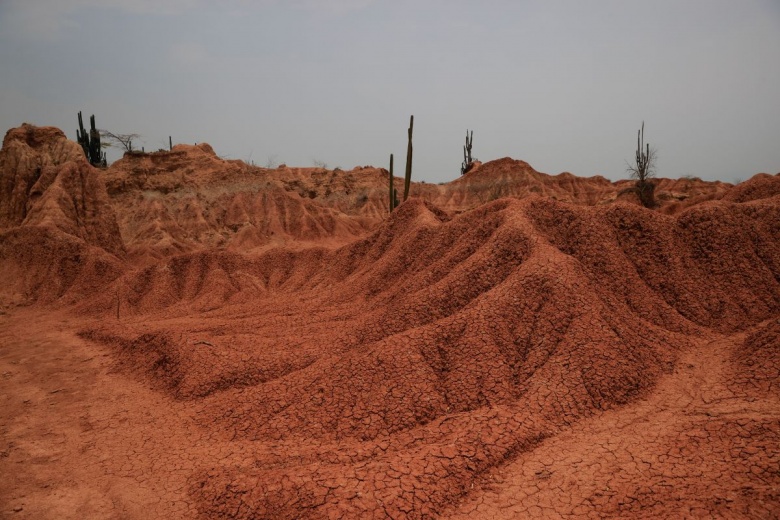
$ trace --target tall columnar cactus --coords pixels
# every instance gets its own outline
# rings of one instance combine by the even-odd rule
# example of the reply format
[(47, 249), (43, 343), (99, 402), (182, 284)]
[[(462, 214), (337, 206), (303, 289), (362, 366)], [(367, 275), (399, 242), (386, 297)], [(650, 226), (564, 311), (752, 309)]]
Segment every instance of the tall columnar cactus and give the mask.
[(93, 166), (106, 166), (106, 154), (101, 151), (100, 132), (96, 129), (95, 118), (94, 114), (90, 118), (90, 123), (91, 127), (88, 135), (83, 125), (82, 113), (78, 112), (79, 131), (77, 129), (77, 142), (81, 145), (86, 157)]
[(79, 127), (77, 130), (77, 141), (81, 146), (86, 156), (89, 160), (90, 156), (89, 137), (86, 133), (83, 124), (82, 112), (80, 110), (78, 113), (78, 121)]
[(473, 135), (473, 130), (469, 135), (469, 131), (467, 129), (466, 134), (466, 143), (463, 148), (464, 154), (464, 161), (462, 165), (461, 172), (462, 175), (469, 171), (473, 163), (472, 155)]
[(655, 157), (655, 150), (650, 148), (649, 144), (644, 143), (644, 121), (638, 133), (637, 138), (637, 149), (635, 153), (635, 166), (629, 166), (628, 170), (632, 177), (637, 180), (636, 187), (640, 200), (645, 207), (651, 208), (655, 206), (654, 195), (654, 191), (655, 185), (648, 180), (654, 175)]
[(413, 114), (410, 118), (410, 124), (408, 130), (408, 145), (407, 152), (406, 165), (404, 189), (404, 193), (403, 200), (406, 201), (408, 197), (410, 186), (412, 170), (412, 155), (413, 153), (412, 138), (414, 117)]
[(643, 135), (644, 131), (644, 122), (642, 122), (641, 128), (638, 132), (636, 157), (637, 171), (637, 175), (640, 182), (644, 182), (647, 178), (648, 170), (648, 164), (650, 155), (649, 142), (646, 146), (646, 150), (643, 150), (644, 139)]
[(393, 187), (393, 183), (395, 180), (393, 176), (393, 154), (390, 154), (390, 213), (392, 213), (394, 209), (398, 207), (398, 190)]
[(169, 151), (172, 151), (172, 138), (173, 137), (169, 136)]

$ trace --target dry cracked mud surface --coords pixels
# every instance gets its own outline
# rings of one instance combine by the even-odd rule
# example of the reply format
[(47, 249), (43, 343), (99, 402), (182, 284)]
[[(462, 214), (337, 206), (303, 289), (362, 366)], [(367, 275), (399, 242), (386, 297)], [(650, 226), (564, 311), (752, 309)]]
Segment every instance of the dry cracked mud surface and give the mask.
[(643, 401), (587, 419), (483, 478), (479, 492), (445, 514), (445, 518), (494, 518), (498, 519), (539, 517), (601, 518), (605, 517), (658, 518), (685, 517), (772, 518), (778, 515), (780, 460), (780, 403), (774, 397), (751, 395), (734, 389), (732, 384), (737, 377), (728, 361), (740, 349), (744, 335), (739, 334), (702, 343), (683, 353), (673, 373), (662, 377), (654, 391)]
[(622, 194), (624, 184), (566, 174), (548, 176), (512, 159), (490, 161), (445, 186), (415, 185), (412, 197), (389, 215), (383, 213), (387, 171), (363, 166), (348, 172), (293, 168), (263, 169), (217, 158), (208, 145), (179, 146), (170, 152), (129, 155), (106, 170), (94, 170), (58, 129), (26, 126), (8, 131), (0, 154), (0, 518), (28, 519), (97, 518), (310, 519), (333, 518), (778, 518), (780, 509), (780, 175), (759, 174), (737, 186), (692, 180), (659, 180), (660, 207), (649, 211)]
[[(661, 376), (655, 388), (640, 400), (540, 434), (518, 421), (510, 435), (495, 431), (518, 414), (517, 410), (488, 411), (467, 420), (455, 414), (436, 426), (401, 439), (384, 438), (361, 442), (343, 439), (296, 440), (237, 439), (203, 423), (198, 407), (154, 390), (119, 370), (110, 350), (79, 337), (73, 330), (84, 326), (83, 321), (56, 314), (26, 311), (0, 316), (0, 368), (2, 447), (0, 453), (2, 518), (182, 518), (382, 517), (501, 518), (548, 517), (595, 518), (723, 517), (766, 518), (776, 517), (780, 503), (780, 397), (777, 387), (780, 353), (777, 319), (758, 326), (754, 335), (772, 336), (775, 364), (762, 363), (758, 369), (769, 377), (754, 374), (754, 366), (734, 363), (750, 334), (740, 333), (700, 340), (680, 354), (672, 372)], [(527, 430), (525, 442), (517, 440), (517, 430)], [(436, 502), (436, 486), (447, 483)], [(447, 422), (462, 423), (449, 429)], [(261, 510), (260, 504), (277, 504)]]

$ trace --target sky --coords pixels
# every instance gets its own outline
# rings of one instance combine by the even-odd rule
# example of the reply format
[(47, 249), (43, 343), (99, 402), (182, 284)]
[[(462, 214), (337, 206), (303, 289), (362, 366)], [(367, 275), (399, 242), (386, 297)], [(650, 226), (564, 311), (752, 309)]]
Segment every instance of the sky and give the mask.
[[(28, 123), (57, 126), (75, 141), (78, 111), (96, 116), (98, 129), (142, 135), (135, 145), (149, 151), (167, 147), (169, 134), (175, 143), (209, 142), (221, 157), (268, 165), (351, 167), (362, 165), (387, 166), (393, 152), (398, 175), (405, 161), (409, 115), (415, 115), (413, 179), (429, 182), (451, 181), (459, 176), (466, 130), (474, 130), (473, 155), (481, 161), (510, 157), (527, 161), (538, 171), (622, 179), (635, 152), (637, 131), (644, 120), (646, 141), (657, 151), (657, 175), (737, 182), (760, 172), (780, 173), (780, 0), (485, 0), (480, 2), (447, 0), (0, 0), (0, 131)], [(109, 161), (120, 158), (120, 150), (111, 150)]]

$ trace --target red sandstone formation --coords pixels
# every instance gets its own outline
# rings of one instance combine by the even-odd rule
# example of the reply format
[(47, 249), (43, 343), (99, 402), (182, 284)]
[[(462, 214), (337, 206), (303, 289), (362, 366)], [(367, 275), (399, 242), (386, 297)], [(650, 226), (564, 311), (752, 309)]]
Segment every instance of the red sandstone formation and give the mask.
[(0, 417), (0, 500), (3, 515), (25, 518), (100, 517), (152, 518), (350, 518), (703, 517), (772, 517), (780, 514), (780, 395), (777, 390), (780, 333), (780, 176), (760, 174), (736, 186), (690, 179), (658, 181), (659, 208), (650, 211), (632, 201), (628, 183), (539, 173), (523, 162), (505, 159), (478, 165), (460, 179), (444, 185), (413, 184), (411, 199), (386, 216), (386, 170), (364, 167), (345, 172), (311, 168), (264, 169), (219, 159), (208, 145), (179, 145), (169, 152), (129, 154), (105, 171), (93, 169), (59, 130), (26, 126), (8, 132), (0, 156), (0, 372), (4, 401)]

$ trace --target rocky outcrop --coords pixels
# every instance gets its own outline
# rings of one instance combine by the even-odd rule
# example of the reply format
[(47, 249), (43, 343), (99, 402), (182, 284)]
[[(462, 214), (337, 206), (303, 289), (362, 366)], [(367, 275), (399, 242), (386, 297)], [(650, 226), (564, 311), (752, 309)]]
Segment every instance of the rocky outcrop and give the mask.
[(11, 130), (6, 134), (0, 156), (0, 229), (6, 228), (35, 226), (50, 227), (83, 240), (88, 244), (102, 248), (113, 254), (123, 254), (124, 248), (114, 212), (110, 204), (100, 170), (95, 169), (87, 162), (79, 145), (67, 139), (60, 130), (50, 127), (37, 128), (31, 125), (24, 125), (19, 128)]
[(60, 129), (25, 125), (7, 132), (0, 155), (0, 264), (2, 272), (2, 301), (16, 303), (57, 300), (72, 290), (79, 294), (94, 291), (118, 276), (122, 263), (118, 257), (124, 256), (124, 248), (114, 212), (110, 204), (102, 177), (103, 172), (89, 165), (79, 145), (67, 139)]
[(36, 127), (25, 123), (20, 127), (9, 130), (5, 136), (0, 154), (0, 225), (0, 229), (21, 225), (27, 215), (31, 205), (30, 194), (36, 184), (39, 195), (53, 180), (59, 167), (70, 161), (86, 162), (81, 147), (76, 143), (67, 139), (61, 130), (53, 127)]

